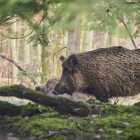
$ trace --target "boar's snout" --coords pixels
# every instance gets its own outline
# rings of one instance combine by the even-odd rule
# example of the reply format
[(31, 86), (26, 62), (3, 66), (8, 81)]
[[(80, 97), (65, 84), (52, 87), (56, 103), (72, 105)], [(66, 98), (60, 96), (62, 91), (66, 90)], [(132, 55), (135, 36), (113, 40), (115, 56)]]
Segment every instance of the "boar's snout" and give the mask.
[(54, 95), (58, 95), (58, 93), (57, 92), (53, 90), (52, 92)]
[(53, 94), (55, 94), (55, 95), (67, 93), (67, 91), (66, 86), (61, 84), (62, 83), (58, 83), (54, 89)]

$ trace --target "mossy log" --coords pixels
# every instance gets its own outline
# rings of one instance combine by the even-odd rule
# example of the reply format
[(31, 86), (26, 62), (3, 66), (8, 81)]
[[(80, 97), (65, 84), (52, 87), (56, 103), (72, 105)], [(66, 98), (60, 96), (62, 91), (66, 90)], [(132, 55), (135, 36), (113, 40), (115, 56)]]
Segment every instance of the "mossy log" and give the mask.
[(54, 109), (55, 110), (64, 115), (75, 116), (89, 116), (91, 111), (92, 113), (96, 110), (93, 106), (91, 109), (90, 104), (89, 104), (85, 102), (77, 101), (72, 101), (66, 98), (60, 97), (54, 95), (50, 96), (47, 96), (40, 92), (33, 90), (29, 88), (26, 88), (21, 85), (14, 85), (10, 86), (6, 86), (0, 87), (0, 96), (14, 96), (19, 98), (22, 99), (24, 98), (32, 101), (47, 107), (53, 107)]
[(5, 115), (12, 116), (20, 115), (22, 108), (22, 106), (17, 106), (13, 104), (3, 101), (0, 101), (0, 114), (1, 116)]
[(41, 108), (36, 106), (36, 104), (30, 103), (29, 103), (26, 105), (16, 105), (9, 103), (5, 101), (0, 101), (0, 115), (3, 116), (9, 116), (11, 117), (21, 115), (23, 117), (30, 116), (28, 117), (35, 115), (41, 114), (47, 112), (53, 111), (52, 109), (48, 107), (49, 108), (45, 107), (41, 107)]

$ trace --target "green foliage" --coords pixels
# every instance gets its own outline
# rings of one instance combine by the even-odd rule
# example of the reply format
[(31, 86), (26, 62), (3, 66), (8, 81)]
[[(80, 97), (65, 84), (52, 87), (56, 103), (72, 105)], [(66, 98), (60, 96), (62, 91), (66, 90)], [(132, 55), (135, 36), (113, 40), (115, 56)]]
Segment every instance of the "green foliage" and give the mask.
[(57, 29), (57, 28), (68, 29), (74, 28), (76, 25), (77, 29), (79, 27), (74, 21), (76, 16), (79, 15), (83, 15), (85, 19), (85, 23), (84, 21), (82, 28), (86, 29), (102, 30), (106, 32), (114, 33), (114, 29), (118, 26), (118, 23), (122, 23), (122, 21), (127, 21), (128, 25), (130, 23), (137, 22), (138, 25), (139, 23), (139, 6), (134, 4), (129, 4), (131, 3), (126, 2), (126, 0), (117, 1), (113, 0), (103, 0), (105, 1), (99, 0), (93, 0), (95, 1), (89, 0), (75, 0), (77, 1), (66, 2), (60, 6), (59, 6), (54, 10), (55, 16), (54, 24), (52, 27), (52, 28)]
[[(49, 21), (50, 25), (50, 29), (68, 29), (79, 28), (79, 24), (78, 26), (76, 22), (74, 22), (77, 15), (80, 15), (85, 19), (82, 27), (85, 29), (90, 29), (101, 30), (109, 32), (113, 32), (116, 27), (117, 27), (118, 23), (125, 21), (127, 22), (127, 24), (135, 22), (138, 28), (139, 28), (140, 21), (139, 6), (139, 0), (138, 3), (132, 3), (128, 2), (125, 0), (118, 1), (114, 0), (103, 0), (105, 1), (99, 0), (70, 0), (60, 0), (62, 1), (54, 0), (42, 0), (44, 1), (40, 2), (37, 0), (12, 0), (4, 1), (6, 0), (1, 0), (0, 3), (0, 11), (1, 19), (2, 21), (4, 17), (14, 15), (16, 14), (33, 25), (32, 19), (33, 15), (38, 13), (42, 10), (45, 12), (44, 17), (45, 20)], [(41, 34), (45, 31), (41, 31), (43, 32), (38, 32), (38, 38), (40, 35), (45, 36)], [(48, 11), (54, 13), (50, 15), (47, 15)], [(45, 27), (44, 30), (46, 30)], [(38, 39), (39, 40), (42, 38)]]
[(15, 15), (15, 14), (21, 17), (21, 18), (28, 19), (36, 13), (38, 13), (42, 8), (42, 6), (35, 0), (12, 0), (4, 1), (6, 0), (1, 0), (0, 3), (0, 10), (1, 20), (3, 20), (3, 17)]

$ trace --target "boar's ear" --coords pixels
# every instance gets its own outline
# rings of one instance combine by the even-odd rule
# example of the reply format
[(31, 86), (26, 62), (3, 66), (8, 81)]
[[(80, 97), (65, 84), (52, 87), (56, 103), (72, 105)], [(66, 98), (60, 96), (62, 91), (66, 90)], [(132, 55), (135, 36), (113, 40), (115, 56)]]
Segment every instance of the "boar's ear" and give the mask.
[(65, 57), (61, 55), (60, 58), (61, 61), (63, 62), (65, 58)]
[(71, 72), (73, 70), (74, 66), (78, 65), (78, 60), (76, 54), (72, 54), (72, 56), (71, 54), (67, 60), (66, 59), (64, 66), (65, 64), (65, 68), (66, 66)]

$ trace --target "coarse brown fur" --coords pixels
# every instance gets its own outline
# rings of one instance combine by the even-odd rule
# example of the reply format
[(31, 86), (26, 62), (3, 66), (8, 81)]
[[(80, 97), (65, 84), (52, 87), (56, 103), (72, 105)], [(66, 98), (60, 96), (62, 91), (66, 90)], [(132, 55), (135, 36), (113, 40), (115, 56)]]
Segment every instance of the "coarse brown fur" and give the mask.
[(75, 92), (82, 92), (87, 93), (93, 95), (99, 100), (102, 102), (107, 102), (109, 97), (110, 98), (114, 96), (132, 96), (138, 94), (140, 91), (140, 51), (138, 50), (130, 50), (120, 46), (116, 47), (114, 47), (98, 49), (94, 51), (91, 51), (77, 54), (73, 54), (68, 57), (69, 58), (64, 59), (62, 64), (63, 70), (60, 80), (54, 89), (56, 93), (62, 94), (67, 93), (71, 95)]

